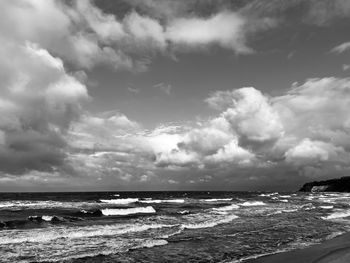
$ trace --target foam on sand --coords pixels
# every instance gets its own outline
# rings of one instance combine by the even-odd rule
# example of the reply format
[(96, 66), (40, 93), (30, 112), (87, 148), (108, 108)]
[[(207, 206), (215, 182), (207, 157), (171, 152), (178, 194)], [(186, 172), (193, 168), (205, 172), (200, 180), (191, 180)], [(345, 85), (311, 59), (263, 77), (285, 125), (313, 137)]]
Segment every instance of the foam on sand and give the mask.
[(103, 199), (99, 200), (103, 203), (112, 204), (120, 205), (124, 205), (134, 203), (139, 201), (139, 199), (137, 198), (122, 198), (120, 199)]
[(101, 210), (103, 215), (108, 216), (118, 215), (122, 215), (141, 214), (147, 214), (156, 213), (156, 211), (152, 206), (149, 206), (145, 207), (128, 208), (122, 209), (103, 209)]

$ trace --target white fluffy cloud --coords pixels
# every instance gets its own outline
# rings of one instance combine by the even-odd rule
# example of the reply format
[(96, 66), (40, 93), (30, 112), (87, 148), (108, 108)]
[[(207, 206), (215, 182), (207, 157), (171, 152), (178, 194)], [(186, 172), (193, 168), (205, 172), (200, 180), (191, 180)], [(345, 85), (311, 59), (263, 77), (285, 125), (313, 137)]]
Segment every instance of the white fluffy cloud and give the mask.
[(209, 98), (207, 100), (210, 106), (223, 111), (222, 115), (230, 124), (234, 132), (236, 132), (239, 137), (240, 145), (253, 147), (276, 141), (283, 135), (284, 129), (279, 116), (271, 104), (270, 100), (259, 91), (254, 88), (242, 88), (236, 90), (223, 92), (219, 91), (215, 93)]
[(79, 117), (81, 109), (81, 103), (89, 98), (84, 84), (80, 82), (74, 77), (66, 72), (60, 59), (52, 56), (48, 51), (32, 43), (20, 43), (4, 40), (0, 50), (1, 68), (1, 79), (0, 90), (1, 94), (0, 105), (1, 110), (0, 125), (2, 141), (0, 149), (0, 170), (21, 174), (28, 169), (44, 170), (50, 170), (57, 165), (62, 164), (65, 154), (63, 150), (66, 143), (63, 135), (69, 127), (71, 122)]
[(208, 18), (184, 18), (174, 19), (167, 28), (166, 33), (167, 38), (172, 42), (176, 44), (179, 44), (191, 47), (198, 47), (216, 44), (225, 48), (231, 49), (238, 53), (250, 53), (251, 49), (246, 46), (245, 39), (245, 34), (244, 27), (247, 22), (243, 17), (236, 13), (223, 12)]

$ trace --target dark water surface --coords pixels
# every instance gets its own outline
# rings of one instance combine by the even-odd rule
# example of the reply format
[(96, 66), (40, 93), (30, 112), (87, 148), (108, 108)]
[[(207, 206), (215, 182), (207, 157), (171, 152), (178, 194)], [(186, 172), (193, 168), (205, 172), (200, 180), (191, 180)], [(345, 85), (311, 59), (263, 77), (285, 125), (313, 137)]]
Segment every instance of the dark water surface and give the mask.
[(86, 193), (0, 193), (0, 262), (240, 262), (248, 258), (306, 246), (348, 231), (350, 214), (350, 194), (330, 193), (269, 193), (247, 192), (90, 192)]

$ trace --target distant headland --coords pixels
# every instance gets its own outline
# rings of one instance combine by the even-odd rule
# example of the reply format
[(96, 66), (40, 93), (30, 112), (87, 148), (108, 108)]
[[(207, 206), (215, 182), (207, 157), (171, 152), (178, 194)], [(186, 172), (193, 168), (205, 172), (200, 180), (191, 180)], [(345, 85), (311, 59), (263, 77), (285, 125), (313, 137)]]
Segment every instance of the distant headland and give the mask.
[(350, 176), (346, 176), (348, 177), (344, 177), (322, 181), (317, 181), (306, 183), (299, 189), (299, 191), (304, 192), (350, 192)]

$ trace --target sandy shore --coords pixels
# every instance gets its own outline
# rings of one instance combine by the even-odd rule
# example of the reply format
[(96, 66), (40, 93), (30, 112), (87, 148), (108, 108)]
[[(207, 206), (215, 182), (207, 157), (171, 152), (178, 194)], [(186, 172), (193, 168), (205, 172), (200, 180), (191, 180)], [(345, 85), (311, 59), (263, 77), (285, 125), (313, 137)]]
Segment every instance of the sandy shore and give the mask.
[(255, 259), (244, 261), (246, 263), (350, 263), (350, 232), (326, 241), (320, 244), (315, 245), (302, 249), (277, 254), (273, 255), (265, 256)]

